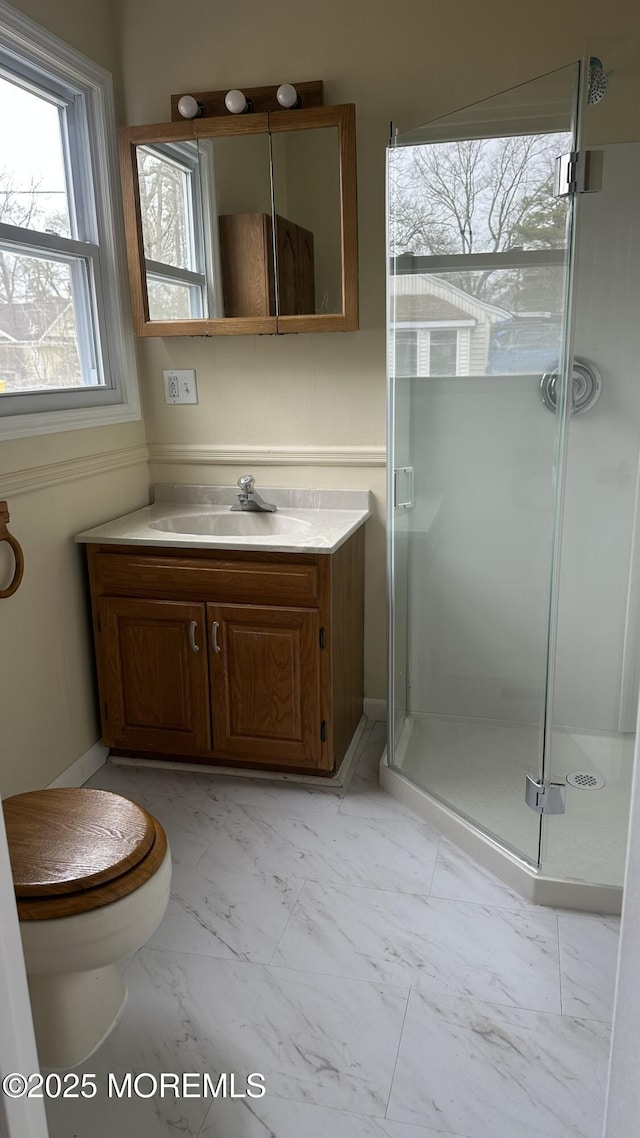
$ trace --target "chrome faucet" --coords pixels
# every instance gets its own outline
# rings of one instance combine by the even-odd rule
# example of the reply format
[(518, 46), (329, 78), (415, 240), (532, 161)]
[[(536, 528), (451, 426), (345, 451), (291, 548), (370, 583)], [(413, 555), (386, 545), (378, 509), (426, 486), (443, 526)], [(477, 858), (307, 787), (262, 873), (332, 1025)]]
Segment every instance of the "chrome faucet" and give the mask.
[(243, 475), (238, 480), (237, 484), (239, 488), (239, 492), (236, 496), (237, 504), (231, 506), (231, 511), (274, 512), (277, 510), (277, 506), (264, 501), (258, 492), (254, 489), (255, 485), (255, 478), (251, 475)]

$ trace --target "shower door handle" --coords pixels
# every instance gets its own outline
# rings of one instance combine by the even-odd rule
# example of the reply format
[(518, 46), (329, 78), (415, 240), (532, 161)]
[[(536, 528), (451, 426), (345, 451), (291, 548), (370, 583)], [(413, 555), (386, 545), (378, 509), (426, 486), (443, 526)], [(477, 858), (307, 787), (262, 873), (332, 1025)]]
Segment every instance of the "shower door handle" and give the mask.
[(395, 509), (402, 510), (413, 508), (414, 504), (414, 466), (404, 466), (394, 469), (393, 488), (393, 503)]

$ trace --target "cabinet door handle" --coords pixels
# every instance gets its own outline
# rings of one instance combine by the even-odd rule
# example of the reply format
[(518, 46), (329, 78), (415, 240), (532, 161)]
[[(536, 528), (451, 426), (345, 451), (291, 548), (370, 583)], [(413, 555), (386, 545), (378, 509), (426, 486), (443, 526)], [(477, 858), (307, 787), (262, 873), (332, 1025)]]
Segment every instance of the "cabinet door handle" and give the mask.
[(198, 653), (200, 649), (196, 641), (196, 634), (198, 623), (196, 620), (191, 620), (189, 628), (189, 642), (192, 653)]
[(212, 624), (212, 644), (214, 652), (219, 653), (222, 651), (218, 643), (218, 636), (219, 622), (215, 620)]

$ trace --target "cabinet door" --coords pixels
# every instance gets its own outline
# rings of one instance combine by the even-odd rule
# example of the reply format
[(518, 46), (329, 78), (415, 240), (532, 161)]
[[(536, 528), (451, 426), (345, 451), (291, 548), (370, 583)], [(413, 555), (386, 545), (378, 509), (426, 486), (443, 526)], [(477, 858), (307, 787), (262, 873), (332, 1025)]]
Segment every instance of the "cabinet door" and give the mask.
[(279, 315), (291, 315), (315, 313), (314, 252), (314, 234), (281, 216), (276, 216), (276, 238)]
[(103, 719), (105, 739), (110, 745), (154, 752), (185, 754), (207, 750), (210, 742), (210, 718), (208, 693), (205, 608), (202, 604), (108, 597), (102, 599), (99, 606), (102, 669)]
[(225, 317), (261, 317), (274, 316), (276, 311), (271, 228), (271, 217), (261, 213), (239, 213), (219, 216), (220, 251)]
[(239, 605), (207, 605), (207, 612), (211, 644), (211, 682), (214, 749), (229, 755), (282, 765), (323, 769), (323, 744), (321, 736), (319, 664), (319, 616), (317, 610)]

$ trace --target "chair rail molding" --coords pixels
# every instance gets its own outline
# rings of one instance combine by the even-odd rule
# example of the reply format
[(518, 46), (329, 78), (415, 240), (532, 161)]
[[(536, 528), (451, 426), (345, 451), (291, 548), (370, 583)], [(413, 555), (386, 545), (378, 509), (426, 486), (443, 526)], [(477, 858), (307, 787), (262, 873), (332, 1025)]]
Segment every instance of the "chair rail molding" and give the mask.
[(154, 464), (223, 465), (312, 466), (355, 467), (384, 467), (386, 462), (386, 449), (384, 445), (356, 446), (266, 446), (248, 445), (152, 444), (149, 448), (149, 461)]
[(132, 447), (123, 448), (90, 455), (71, 458), (54, 463), (35, 466), (20, 470), (9, 471), (0, 475), (3, 494), (13, 496), (19, 493), (39, 490), (48, 487), (148, 462), (148, 450), (145, 444)]

